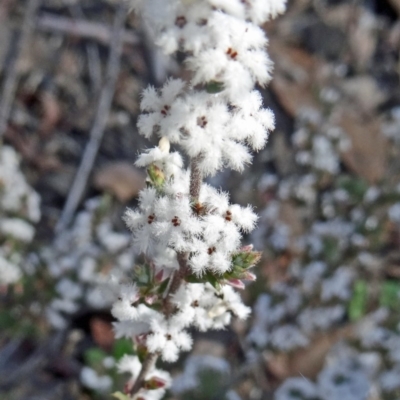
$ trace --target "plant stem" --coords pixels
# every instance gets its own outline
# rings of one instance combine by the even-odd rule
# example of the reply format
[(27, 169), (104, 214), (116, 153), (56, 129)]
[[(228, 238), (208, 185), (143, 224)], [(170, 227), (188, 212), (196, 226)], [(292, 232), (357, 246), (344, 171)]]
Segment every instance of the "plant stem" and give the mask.
[[(189, 253), (178, 253), (177, 258), (179, 265), (179, 270), (174, 273), (164, 304), (163, 311), (166, 316), (170, 316), (173, 312), (174, 306), (171, 300), (171, 296), (177, 292), (182, 283), (184, 277), (187, 275), (188, 269), (187, 260), (188, 262)], [(132, 397), (139, 392), (143, 386), (146, 376), (154, 366), (158, 358), (159, 354), (157, 353), (149, 353), (143, 362), (141, 371), (132, 388), (130, 394)], [(191, 198), (197, 200), (199, 197), (203, 176), (198, 164), (201, 156), (199, 156), (192, 159), (191, 163), (190, 184), (190, 194)]]
[(159, 355), (158, 353), (149, 353), (146, 357), (142, 365), (142, 368), (130, 392), (131, 396), (133, 396), (138, 393), (143, 386), (147, 374), (151, 371), (155, 364)]
[(203, 175), (199, 167), (199, 160), (200, 162), (202, 156), (198, 155), (192, 159), (190, 167), (191, 171), (190, 172), (190, 195), (193, 201), (194, 200), (198, 200), (200, 193), (201, 186), (203, 179)]

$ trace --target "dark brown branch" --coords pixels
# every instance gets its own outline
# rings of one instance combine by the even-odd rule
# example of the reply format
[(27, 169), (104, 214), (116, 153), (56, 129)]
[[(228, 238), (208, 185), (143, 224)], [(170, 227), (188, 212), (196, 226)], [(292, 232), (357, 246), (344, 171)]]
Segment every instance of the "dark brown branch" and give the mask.
[[(104, 24), (80, 19), (72, 19), (50, 14), (42, 14), (38, 20), (38, 29), (50, 32), (58, 32), (77, 37), (94, 40), (109, 45), (112, 40), (112, 28)], [(130, 45), (135, 45), (139, 44), (139, 39), (137, 35), (125, 29), (122, 29), (121, 34), (121, 38), (124, 43)]]
[[(173, 275), (171, 284), (167, 293), (163, 308), (163, 313), (168, 317), (174, 312), (174, 306), (171, 300), (171, 296), (177, 292), (184, 279), (188, 272), (188, 261), (189, 253), (178, 253), (177, 257), (179, 265), (179, 270)], [(143, 386), (146, 376), (155, 364), (158, 358), (159, 354), (155, 353), (149, 353), (142, 364), (142, 369), (130, 393), (132, 396), (138, 393)], [(190, 186), (192, 187), (192, 179), (197, 180), (193, 185), (196, 189), (194, 193), (198, 193), (202, 182), (202, 176), (199, 170), (196, 174), (191, 173), (191, 179)], [(195, 165), (192, 161), (192, 166)], [(201, 182), (198, 182), (199, 178)]]
[(123, 44), (122, 35), (123, 28), (127, 13), (127, 5), (122, 1), (118, 7), (115, 18), (112, 38), (110, 46), (110, 54), (108, 60), (106, 82), (101, 93), (94, 124), (90, 133), (90, 139), (85, 149), (82, 160), (69, 193), (60, 219), (56, 228), (56, 232), (59, 232), (69, 225), (80, 202), (102, 140), (113, 98), (117, 79), (120, 67), (120, 58)]
[(0, 138), (3, 136), (7, 128), (9, 116), (10, 116), (12, 105), (18, 83), (18, 72), (17, 63), (21, 54), (24, 53), (28, 45), (33, 32), (36, 19), (35, 16), (41, 0), (29, 0), (22, 25), (22, 32), (17, 42), (16, 46), (12, 49), (13, 53), (5, 74), (5, 79), (3, 87), (1, 89), (2, 97), (0, 101)]
[(146, 357), (142, 365), (142, 368), (130, 392), (131, 395), (137, 394), (143, 386), (144, 383), (147, 375), (153, 368), (154, 367), (159, 355), (158, 353), (151, 353), (146, 356)]
[(187, 253), (177, 253), (177, 257), (179, 265), (179, 270), (175, 272), (172, 278), (171, 277), (172, 281), (168, 289), (168, 292), (165, 298), (164, 305), (164, 313), (167, 317), (172, 314), (174, 310), (174, 306), (171, 300), (171, 295), (175, 294), (178, 290), (180, 286), (188, 271), (188, 267), (187, 263), (189, 254)]
[[(179, 266), (179, 270), (174, 274), (165, 299), (162, 312), (168, 317), (174, 312), (174, 305), (171, 300), (171, 296), (177, 292), (189, 270), (188, 263), (189, 253), (178, 253), (177, 258)], [(192, 159), (191, 165), (190, 182), (190, 195), (193, 200), (198, 200), (203, 179), (203, 175), (199, 167), (200, 156), (199, 156)], [(143, 386), (147, 374), (155, 364), (158, 358), (159, 354), (155, 353), (149, 353), (142, 364), (142, 369), (130, 393), (132, 396), (138, 393)]]
[(193, 158), (191, 162), (190, 169), (190, 195), (193, 201), (194, 200), (198, 200), (200, 193), (201, 185), (203, 181), (203, 175), (199, 167), (199, 162), (201, 159), (201, 155), (198, 156)]
[[(177, 292), (183, 280), (187, 273), (188, 267), (187, 263), (188, 257), (188, 253), (178, 253), (177, 257), (179, 265), (179, 270), (175, 272), (172, 278), (172, 282), (169, 288), (163, 308), (164, 315), (169, 316), (172, 314), (174, 307), (173, 303), (171, 301), (171, 295)], [(159, 356), (159, 353), (149, 353), (146, 357), (142, 365), (141, 371), (130, 392), (132, 396), (138, 393), (143, 386), (146, 376), (151, 370), (154, 366)]]

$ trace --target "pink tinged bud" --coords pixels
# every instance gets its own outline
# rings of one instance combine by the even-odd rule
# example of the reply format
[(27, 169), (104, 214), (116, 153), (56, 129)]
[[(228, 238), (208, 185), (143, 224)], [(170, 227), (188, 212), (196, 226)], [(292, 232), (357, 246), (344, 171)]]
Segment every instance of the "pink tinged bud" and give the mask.
[(145, 347), (147, 336), (146, 334), (142, 334), (134, 337), (134, 341), (136, 345), (141, 347)]
[(245, 287), (244, 283), (241, 280), (237, 279), (231, 279), (226, 281), (227, 284), (238, 289), (243, 290)]
[(125, 383), (124, 388), (123, 390), (124, 394), (129, 395), (133, 387), (135, 381), (132, 379), (131, 379)]
[(130, 299), (132, 299), (131, 302), (132, 305), (136, 303), (140, 298), (140, 296), (141, 298), (140, 293), (137, 294)]
[(249, 281), (255, 281), (257, 279), (255, 274), (248, 271), (247, 271), (242, 275), (241, 279)]
[(253, 245), (251, 244), (249, 245), (243, 246), (240, 251), (245, 252), (251, 252), (253, 249)]
[(151, 305), (156, 301), (157, 297), (158, 296), (153, 295), (149, 295), (145, 297), (145, 302), (150, 305)]
[(144, 385), (145, 389), (150, 390), (154, 390), (166, 387), (167, 386), (167, 382), (163, 379), (156, 376), (155, 376), (150, 379), (146, 381)]
[(164, 272), (165, 271), (161, 270), (155, 275), (155, 282), (157, 283), (161, 283), (163, 280), (164, 276)]

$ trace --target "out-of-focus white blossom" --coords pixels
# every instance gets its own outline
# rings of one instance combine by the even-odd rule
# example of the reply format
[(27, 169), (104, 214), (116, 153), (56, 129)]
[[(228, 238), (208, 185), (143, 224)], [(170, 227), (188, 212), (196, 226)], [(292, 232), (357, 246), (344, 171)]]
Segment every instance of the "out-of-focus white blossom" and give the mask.
[(86, 366), (81, 369), (80, 379), (83, 385), (88, 388), (101, 392), (106, 392), (110, 390), (112, 385), (112, 380), (109, 376), (105, 375), (100, 377), (95, 370)]
[[(33, 224), (39, 221), (40, 217), (40, 197), (28, 184), (20, 168), (20, 161), (18, 155), (12, 147), (1, 145), (0, 148), (0, 238), (3, 243), (0, 248), (0, 285), (6, 285), (11, 284), (19, 280), (22, 275), (22, 270), (24, 266), (22, 263), (23, 255), (26, 245), (30, 243), (34, 237), (35, 231)], [(13, 241), (19, 247), (7, 245), (7, 241)]]

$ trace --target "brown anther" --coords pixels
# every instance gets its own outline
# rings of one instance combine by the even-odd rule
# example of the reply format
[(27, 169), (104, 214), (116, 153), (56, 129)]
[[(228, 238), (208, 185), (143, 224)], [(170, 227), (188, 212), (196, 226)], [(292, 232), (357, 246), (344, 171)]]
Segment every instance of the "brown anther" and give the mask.
[(239, 54), (231, 48), (229, 48), (226, 52), (227, 55), (231, 57), (231, 59), (236, 59), (237, 55)]
[(196, 300), (192, 303), (192, 307), (199, 307), (199, 303), (198, 300)]
[(230, 221), (232, 221), (232, 212), (228, 210), (226, 213), (225, 218), (225, 220)]
[(176, 215), (171, 221), (175, 227), (180, 226), (181, 223), (179, 218)]
[(148, 218), (148, 224), (150, 224), (154, 221), (155, 217), (155, 215), (153, 214), (151, 215), (149, 215)]
[(217, 249), (213, 246), (214, 247), (208, 248), (208, 251), (207, 251), (209, 255), (213, 254), (216, 250)]
[(197, 120), (197, 125), (201, 127), (202, 128), (204, 128), (207, 124), (208, 122), (205, 116), (201, 116), (203, 117), (198, 117)]
[(167, 115), (169, 110), (170, 110), (170, 106), (168, 105), (166, 105), (162, 108), (161, 113), (161, 114), (165, 116)]
[(168, 334), (165, 336), (167, 340), (171, 340), (172, 338), (173, 337), (169, 334)]
[(192, 206), (193, 211), (198, 215), (199, 215), (204, 211), (204, 207), (201, 203), (197, 202)]
[(187, 21), (185, 17), (183, 16), (178, 16), (175, 21), (175, 25), (179, 27), (179, 28), (183, 28), (186, 25)]

